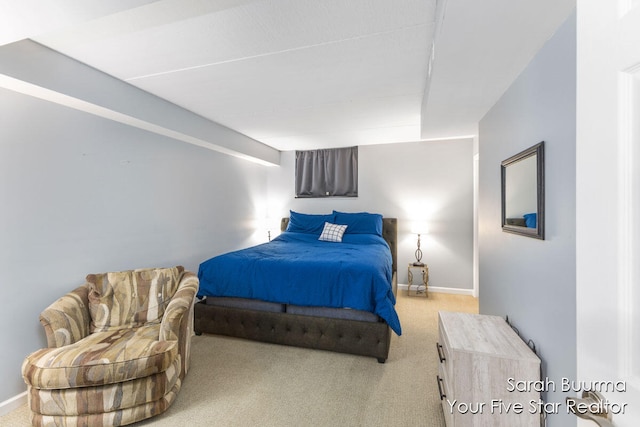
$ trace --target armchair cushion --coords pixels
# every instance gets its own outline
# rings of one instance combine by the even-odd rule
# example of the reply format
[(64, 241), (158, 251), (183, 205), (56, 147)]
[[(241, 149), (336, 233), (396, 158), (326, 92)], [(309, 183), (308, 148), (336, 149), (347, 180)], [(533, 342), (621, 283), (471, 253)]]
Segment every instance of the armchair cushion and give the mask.
[(91, 333), (128, 328), (134, 328), (146, 324), (158, 322), (162, 319), (166, 306), (170, 301), (179, 284), (180, 275), (185, 270), (182, 266), (170, 268), (143, 269), (87, 275), (86, 279), (90, 290), (88, 298), (91, 317)]
[(29, 355), (23, 363), (23, 376), (26, 383), (36, 388), (53, 389), (62, 389), (110, 384), (149, 376), (166, 370), (178, 356), (178, 341), (159, 341), (160, 323), (138, 328), (94, 333), (79, 342), (64, 347), (41, 349)]

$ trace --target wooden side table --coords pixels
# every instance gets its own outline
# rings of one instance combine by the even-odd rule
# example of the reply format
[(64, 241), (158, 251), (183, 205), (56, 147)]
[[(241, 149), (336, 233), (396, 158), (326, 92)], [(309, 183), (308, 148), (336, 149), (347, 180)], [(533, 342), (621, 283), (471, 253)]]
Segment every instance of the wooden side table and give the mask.
[(428, 287), (429, 271), (427, 265), (417, 266), (412, 263), (408, 263), (408, 295), (413, 296), (421, 296), (428, 297)]

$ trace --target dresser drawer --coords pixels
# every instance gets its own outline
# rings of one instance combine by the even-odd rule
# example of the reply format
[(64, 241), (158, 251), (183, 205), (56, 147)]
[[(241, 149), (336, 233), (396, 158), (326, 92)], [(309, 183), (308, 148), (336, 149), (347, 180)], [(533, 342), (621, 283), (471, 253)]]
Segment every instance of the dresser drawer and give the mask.
[(453, 354), (449, 342), (445, 333), (444, 332), (442, 327), (439, 327), (439, 341), (437, 342), (436, 349), (438, 354), (439, 364), (445, 371), (448, 378), (453, 377), (453, 359), (452, 361)]
[(437, 377), (437, 383), (441, 401), (441, 404), (445, 421), (446, 427), (453, 427), (453, 418), (451, 410), (451, 405), (448, 403), (454, 398), (450, 395), (449, 388), (449, 384), (447, 375), (442, 364), (440, 364), (439, 369), (439, 373)]

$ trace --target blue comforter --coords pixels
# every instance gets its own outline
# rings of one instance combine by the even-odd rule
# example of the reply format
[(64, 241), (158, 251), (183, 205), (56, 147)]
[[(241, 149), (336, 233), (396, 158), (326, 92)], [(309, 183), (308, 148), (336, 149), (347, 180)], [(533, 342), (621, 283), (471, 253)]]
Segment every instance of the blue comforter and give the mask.
[(383, 318), (395, 333), (401, 335), (401, 327), (395, 308), (395, 298), (392, 291), (392, 260), (389, 247), (382, 237), (370, 234), (344, 234), (342, 243), (319, 241), (316, 235), (303, 233), (285, 232), (268, 243), (214, 257), (200, 264), (198, 275), (200, 281), (199, 296), (213, 296), (249, 298), (287, 304), (357, 309), (372, 312)]

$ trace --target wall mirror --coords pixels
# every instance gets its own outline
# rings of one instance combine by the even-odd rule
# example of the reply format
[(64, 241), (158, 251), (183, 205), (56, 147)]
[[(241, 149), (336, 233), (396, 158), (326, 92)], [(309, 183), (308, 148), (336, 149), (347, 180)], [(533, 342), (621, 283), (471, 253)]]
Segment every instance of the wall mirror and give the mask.
[(545, 218), (544, 205), (544, 141), (543, 141), (505, 160), (501, 164), (502, 221), (502, 231), (540, 239), (544, 239), (544, 222)]

